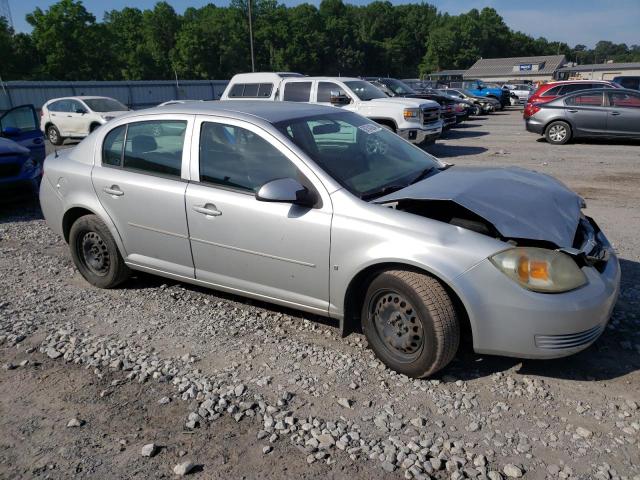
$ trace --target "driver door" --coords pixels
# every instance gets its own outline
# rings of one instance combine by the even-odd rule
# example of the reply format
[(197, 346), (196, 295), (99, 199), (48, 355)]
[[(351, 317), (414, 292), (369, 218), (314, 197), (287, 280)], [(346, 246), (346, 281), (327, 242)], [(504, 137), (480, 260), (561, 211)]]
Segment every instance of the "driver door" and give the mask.
[[(223, 122), (207, 117), (197, 118), (192, 145), (191, 178), (195, 180), (188, 184), (186, 192), (186, 210), (196, 278), (226, 290), (321, 313), (327, 313), (329, 302), (329, 257), (332, 210), (331, 201), (325, 188), (305, 164), (276, 139), (258, 127), (240, 121), (227, 119)], [(264, 183), (274, 179), (292, 177), (317, 192), (322, 201), (314, 208), (302, 207), (287, 203), (273, 203), (256, 200), (255, 193)]]
[(32, 158), (37, 161), (42, 161), (45, 157), (45, 148), (44, 137), (39, 125), (37, 113), (32, 105), (22, 105), (9, 110), (0, 117), (0, 131), (2, 135), (30, 150)]

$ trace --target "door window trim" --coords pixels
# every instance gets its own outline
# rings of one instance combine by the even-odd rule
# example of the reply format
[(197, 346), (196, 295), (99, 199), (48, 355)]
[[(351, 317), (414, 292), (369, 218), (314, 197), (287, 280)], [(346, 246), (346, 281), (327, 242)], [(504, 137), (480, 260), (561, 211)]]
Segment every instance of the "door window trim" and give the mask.
[(200, 139), (203, 123), (215, 123), (243, 128), (255, 134), (274, 147), (294, 165), (302, 176), (312, 188), (316, 190), (321, 199), (321, 210), (331, 205), (328, 191), (324, 183), (314, 170), (287, 145), (267, 130), (248, 122), (241, 120), (211, 115), (201, 115), (196, 115), (193, 129), (191, 146), (190, 183), (201, 185), (213, 189), (218, 189), (255, 197), (255, 192), (243, 189), (201, 181), (199, 169), (200, 157)]

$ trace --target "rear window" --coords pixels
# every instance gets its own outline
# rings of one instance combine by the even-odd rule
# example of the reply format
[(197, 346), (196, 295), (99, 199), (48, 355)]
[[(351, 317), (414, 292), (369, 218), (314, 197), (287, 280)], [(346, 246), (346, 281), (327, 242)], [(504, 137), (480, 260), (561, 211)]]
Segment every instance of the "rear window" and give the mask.
[(270, 98), (273, 87), (273, 84), (269, 83), (247, 83), (249, 84), (240, 83), (233, 86), (229, 94), (229, 98)]

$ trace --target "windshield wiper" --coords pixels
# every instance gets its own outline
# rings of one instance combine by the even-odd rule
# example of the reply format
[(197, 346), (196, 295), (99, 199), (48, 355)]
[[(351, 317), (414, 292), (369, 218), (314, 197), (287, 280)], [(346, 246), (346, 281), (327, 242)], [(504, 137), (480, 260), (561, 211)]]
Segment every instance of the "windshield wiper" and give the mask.
[(388, 185), (378, 190), (371, 192), (362, 193), (360, 196), (361, 199), (367, 201), (384, 195), (389, 194), (402, 189), (408, 185), (391, 184), (393, 185)]
[(435, 169), (436, 168), (432, 166), (423, 170), (414, 178), (410, 181), (408, 185), (411, 185), (416, 183), (421, 180), (422, 180), (427, 177), (427, 175)]

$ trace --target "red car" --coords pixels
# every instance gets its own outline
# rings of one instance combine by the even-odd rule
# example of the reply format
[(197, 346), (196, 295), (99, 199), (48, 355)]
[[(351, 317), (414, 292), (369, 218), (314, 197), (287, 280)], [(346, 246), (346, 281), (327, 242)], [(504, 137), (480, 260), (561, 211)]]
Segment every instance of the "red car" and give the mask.
[(528, 99), (525, 107), (523, 117), (527, 118), (533, 115), (533, 105), (537, 103), (545, 103), (553, 100), (557, 98), (577, 91), (595, 88), (603, 88), (608, 87), (617, 88), (621, 88), (620, 85), (610, 81), (600, 80), (569, 80), (567, 81), (556, 81), (547, 83), (540, 86)]

